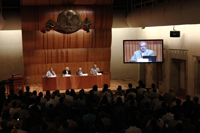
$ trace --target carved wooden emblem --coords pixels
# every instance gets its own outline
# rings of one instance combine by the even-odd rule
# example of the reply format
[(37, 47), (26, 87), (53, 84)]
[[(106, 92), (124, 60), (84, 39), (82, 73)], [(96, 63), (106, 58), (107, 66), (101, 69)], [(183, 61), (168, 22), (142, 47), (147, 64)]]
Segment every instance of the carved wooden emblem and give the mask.
[(67, 33), (72, 33), (78, 30), (79, 30), (82, 26), (85, 31), (89, 32), (89, 29), (93, 28), (92, 27), (91, 20), (87, 18), (83, 19), (85, 20), (81, 22), (81, 18), (79, 14), (76, 11), (72, 10), (66, 10), (62, 12), (58, 15), (57, 20), (57, 22), (53, 21), (55, 20), (50, 19), (46, 24), (46, 30), (48, 31), (53, 28), (55, 29), (53, 30), (56, 30), (60, 32)]

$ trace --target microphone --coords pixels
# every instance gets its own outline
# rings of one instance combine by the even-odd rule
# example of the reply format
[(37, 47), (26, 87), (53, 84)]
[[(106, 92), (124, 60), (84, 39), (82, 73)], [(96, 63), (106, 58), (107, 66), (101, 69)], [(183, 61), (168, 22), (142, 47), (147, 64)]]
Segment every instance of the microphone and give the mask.
[(142, 59), (145, 54), (143, 53), (141, 53), (141, 57)]

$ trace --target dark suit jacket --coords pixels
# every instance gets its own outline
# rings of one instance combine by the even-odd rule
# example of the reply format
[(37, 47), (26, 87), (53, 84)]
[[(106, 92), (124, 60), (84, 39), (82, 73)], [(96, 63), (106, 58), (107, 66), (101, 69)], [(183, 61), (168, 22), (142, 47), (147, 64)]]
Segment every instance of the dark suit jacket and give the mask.
[[(78, 72), (77, 70), (76, 75), (79, 75), (79, 71)], [(86, 72), (82, 71), (83, 74), (86, 74), (84, 73)]]
[[(66, 74), (66, 70), (63, 70), (63, 74), (65, 75)], [(72, 75), (71, 74), (71, 71), (69, 69), (68, 74)]]

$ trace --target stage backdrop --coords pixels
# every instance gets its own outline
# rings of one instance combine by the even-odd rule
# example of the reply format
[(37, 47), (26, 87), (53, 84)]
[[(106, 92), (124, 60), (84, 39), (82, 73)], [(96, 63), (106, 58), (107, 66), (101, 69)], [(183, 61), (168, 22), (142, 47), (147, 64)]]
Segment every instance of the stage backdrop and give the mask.
[[(92, 0), (82, 4), (80, 0), (60, 0), (41, 0), (37, 2), (25, 1), (27, 0), (21, 0), (21, 13), (22, 27), (23, 49), (24, 71), (25, 83), (29, 84), (42, 83), (42, 76), (45, 76), (50, 67), (54, 67), (53, 68), (57, 76), (61, 76), (63, 71), (67, 65), (74, 76), (80, 66), (88, 74), (95, 63), (102, 71), (110, 73), (111, 40), (111, 30), (113, 18), (112, 6), (113, 0)], [(50, 19), (52, 19), (57, 22), (57, 18), (58, 14), (65, 10), (70, 10), (70, 9), (78, 12), (81, 17), (82, 22), (86, 17), (90, 19), (92, 24), (92, 28), (88, 33), (81, 29), (74, 33), (69, 34), (65, 34), (57, 32), (52, 30), (45, 33), (41, 32), (45, 27), (45, 23)]]

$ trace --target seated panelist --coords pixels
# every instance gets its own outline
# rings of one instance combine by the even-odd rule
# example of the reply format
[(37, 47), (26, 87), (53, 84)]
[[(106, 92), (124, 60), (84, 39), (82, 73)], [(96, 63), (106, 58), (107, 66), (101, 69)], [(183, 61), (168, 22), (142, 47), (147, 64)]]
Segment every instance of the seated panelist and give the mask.
[(93, 75), (98, 75), (96, 74), (100, 72), (99, 67), (98, 69), (96, 64), (95, 64), (94, 63), (93, 68), (91, 68), (90, 74)]
[(50, 66), (50, 69), (46, 74), (47, 77), (56, 77), (55, 71), (54, 73), (52, 66), (51, 68)]
[(71, 70), (70, 72), (69, 67), (66, 67), (64, 71), (63, 69), (63, 75), (71, 75)]
[(81, 75), (86, 73), (82, 70), (81, 66), (78, 71), (77, 70), (76, 75)]

